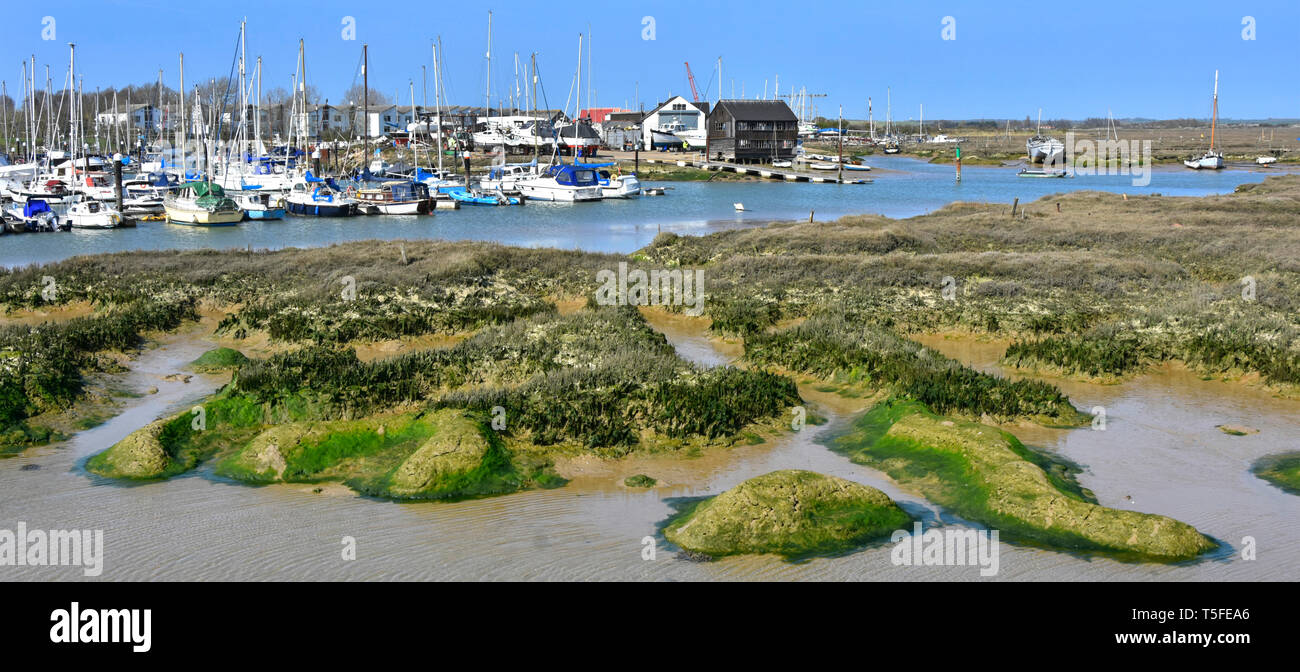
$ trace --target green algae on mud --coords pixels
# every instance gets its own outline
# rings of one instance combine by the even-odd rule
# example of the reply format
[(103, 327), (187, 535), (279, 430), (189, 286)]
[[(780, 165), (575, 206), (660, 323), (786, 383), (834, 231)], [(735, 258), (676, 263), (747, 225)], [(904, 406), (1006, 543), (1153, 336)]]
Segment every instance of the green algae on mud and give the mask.
[(159, 419), (134, 432), (106, 450), (91, 457), (85, 465), (88, 471), (104, 477), (133, 480), (163, 479), (189, 471), (225, 447), (249, 439), (263, 423), (263, 408), (245, 398), (232, 396), (223, 393), (198, 406), (165, 419)]
[(457, 499), (507, 493), (531, 487), (550, 487), (563, 482), (546, 465), (525, 459), (515, 460), (492, 430), (471, 414), (451, 408), (437, 411), (389, 414), (356, 420), (294, 422), (270, 427), (216, 465), (215, 474), (252, 484), (283, 482), (310, 483), (338, 479), (360, 494), (388, 499), (407, 500)]
[(881, 491), (842, 479), (801, 470), (781, 470), (750, 479), (719, 495), (692, 504), (670, 519), (662, 529), (666, 539), (689, 552), (710, 557), (746, 554), (775, 554), (789, 559), (837, 553), (853, 549), (905, 527), (911, 522), (911, 517)]
[(1217, 544), (1190, 526), (1167, 517), (1103, 507), (1073, 480), (1071, 470), (1058, 468), (1020, 443), (1012, 434), (982, 424), (935, 415), (919, 403), (892, 398), (881, 403), (855, 422), (853, 431), (835, 441), (831, 448), (849, 455), (854, 462), (882, 470), (899, 483), (964, 518), (998, 529), (1005, 539), (1018, 540), (1063, 550), (1105, 553), (1124, 560), (1167, 562), (1187, 561), (1215, 548)]
[(1292, 452), (1263, 457), (1253, 464), (1251, 470), (1257, 476), (1289, 494), (1300, 495), (1300, 452)]

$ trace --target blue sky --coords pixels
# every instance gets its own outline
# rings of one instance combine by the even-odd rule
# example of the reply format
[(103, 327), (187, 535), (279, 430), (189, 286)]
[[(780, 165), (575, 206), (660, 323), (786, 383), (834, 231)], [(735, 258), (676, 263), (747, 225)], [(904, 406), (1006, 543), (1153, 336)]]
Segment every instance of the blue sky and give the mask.
[[(187, 83), (229, 72), (241, 16), (249, 18), (248, 59), (263, 56), (265, 87), (289, 86), (299, 36), (306, 40), (309, 81), (334, 103), (354, 81), (363, 41), (370, 44), (371, 86), (408, 102), (408, 81), (414, 78), (417, 102), (422, 97), (421, 65), (431, 65), (431, 40), (441, 34), (451, 103), (476, 104), (484, 100), (487, 9), (493, 9), (494, 103), (513, 86), (515, 52), (523, 62), (535, 50), (551, 107), (564, 105), (577, 64), (578, 33), (592, 35), (594, 97), (600, 106), (636, 106), (636, 91), (648, 108), (671, 93), (690, 95), (683, 62), (689, 61), (701, 89), (711, 82), (707, 98), (717, 97), (716, 61), (722, 56), (722, 94), (753, 97), (779, 77), (783, 93), (793, 86), (828, 95), (816, 101), (820, 112), (832, 117), (841, 103), (847, 117), (865, 118), (868, 95), (874, 99), (877, 120), (884, 117), (886, 87), (892, 87), (894, 119), (916, 118), (923, 103), (926, 118), (1025, 118), (1043, 108), (1044, 118), (1105, 116), (1109, 107), (1116, 117), (1208, 117), (1214, 69), (1220, 69), (1221, 116), (1231, 118), (1299, 117), (1300, 2), (1208, 2), (886, 2), (858, 0), (750, 1), (716, 0), (590, 3), (493, 1), (489, 4), (446, 2), (353, 2), (268, 0), (201, 3), (154, 0), (61, 1), (8, 7), (1, 73), (11, 93), (19, 88), (21, 61), (35, 53), (41, 77), (48, 62), (57, 86), (66, 71), (69, 41), (78, 43), (78, 67), (87, 88), (154, 82), (160, 67), (169, 86), (177, 86), (177, 53), (185, 51)], [(355, 18), (356, 41), (343, 40), (343, 17)], [(42, 40), (45, 16), (54, 17), (55, 40)], [(1244, 16), (1254, 17), (1255, 40), (1243, 40)], [(954, 18), (956, 40), (943, 40), (944, 17)], [(643, 39), (646, 16), (654, 17), (654, 40)]]

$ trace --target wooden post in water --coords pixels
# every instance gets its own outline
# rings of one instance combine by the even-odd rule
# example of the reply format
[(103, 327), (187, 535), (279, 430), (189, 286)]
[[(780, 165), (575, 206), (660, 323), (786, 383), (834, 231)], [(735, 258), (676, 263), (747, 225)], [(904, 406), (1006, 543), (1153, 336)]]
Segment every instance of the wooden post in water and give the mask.
[(1012, 218), (1014, 218), (1016, 214), (1019, 200), (1017, 196), (1013, 201), (1013, 205), (1011, 213)]
[(120, 157), (114, 159), (113, 167), (115, 182), (114, 190), (115, 194), (115, 202), (117, 211), (121, 214), (123, 207), (122, 164)]
[(955, 149), (955, 158), (956, 180), (957, 183), (960, 183), (961, 179), (961, 154), (959, 145), (957, 145)]

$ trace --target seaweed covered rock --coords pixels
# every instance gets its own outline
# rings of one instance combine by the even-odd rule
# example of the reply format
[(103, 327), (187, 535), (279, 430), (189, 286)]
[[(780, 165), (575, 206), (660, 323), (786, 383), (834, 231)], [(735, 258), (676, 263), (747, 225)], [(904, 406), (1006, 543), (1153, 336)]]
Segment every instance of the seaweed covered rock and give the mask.
[(1252, 466), (1252, 472), (1258, 477), (1291, 494), (1300, 495), (1300, 452), (1294, 452), (1267, 456), (1259, 459)]
[(193, 370), (202, 373), (216, 373), (237, 369), (249, 360), (244, 354), (237, 350), (225, 347), (219, 347), (206, 352), (190, 364)]
[(1043, 471), (1044, 458), (1023, 446), (1012, 434), (979, 423), (938, 417), (918, 403), (891, 399), (880, 404), (856, 423), (856, 431), (838, 440), (837, 449), (849, 453), (853, 461), (883, 470), (898, 482), (959, 515), (1000, 530), (1004, 538), (1016, 538), (1070, 550), (1107, 552), (1131, 559), (1168, 562), (1191, 559), (1217, 546), (1191, 526), (1164, 516), (1100, 507), (1086, 490), (1058, 471)]
[(215, 473), (248, 483), (341, 481), (360, 494), (393, 499), (452, 499), (510, 492), (542, 484), (550, 474), (546, 466), (517, 469), (508, 452), (478, 418), (460, 409), (444, 409), (433, 412), (389, 414), (362, 419), (287, 423), (268, 427), (220, 462)]
[(751, 479), (717, 496), (697, 503), (674, 517), (664, 529), (665, 538), (687, 551), (714, 557), (737, 554), (770, 553), (790, 557), (837, 552), (853, 548), (907, 526), (911, 518), (881, 491), (842, 479), (801, 470), (781, 470)]
[(479, 424), (460, 411), (445, 409), (437, 413), (433, 419), (435, 427), (433, 434), (395, 470), (386, 488), (390, 494), (401, 497), (435, 493), (447, 489), (457, 481), (472, 479), (472, 472), (483, 466), (491, 447)]
[(242, 449), (219, 464), (217, 470), (219, 474), (232, 477), (249, 482), (272, 482), (282, 479), (286, 464), (284, 454), (294, 448), (297, 444), (310, 430), (312, 423), (291, 423), (271, 427), (258, 435)]
[(98, 475), (111, 478), (134, 479), (144, 479), (157, 478), (166, 474), (170, 459), (168, 453), (161, 440), (161, 436), (166, 426), (172, 419), (159, 419), (135, 431), (108, 449), (90, 458), (86, 464), (87, 470)]

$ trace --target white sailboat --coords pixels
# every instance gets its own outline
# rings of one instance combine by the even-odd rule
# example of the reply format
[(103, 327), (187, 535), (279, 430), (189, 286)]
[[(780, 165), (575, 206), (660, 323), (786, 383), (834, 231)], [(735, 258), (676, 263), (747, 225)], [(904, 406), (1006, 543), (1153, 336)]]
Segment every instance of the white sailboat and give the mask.
[[(74, 201), (65, 214), (65, 218), (72, 229), (110, 229), (122, 225), (122, 216), (113, 205), (91, 199), (83, 201), (81, 195), (74, 195)], [(69, 97), (69, 134), (70, 160), (68, 164), (72, 172), (74, 185), (90, 173), (92, 166), (89, 156), (78, 163), (76, 153), (84, 139), (84, 131), (81, 127), (82, 119), (79, 96), (73, 95)], [(70, 81), (75, 81), (75, 44), (70, 43)]]
[(1031, 163), (1045, 163), (1054, 164), (1059, 162), (1064, 152), (1064, 143), (1055, 138), (1041, 135), (1041, 107), (1038, 113), (1038, 125), (1035, 134), (1026, 141), (1027, 154)]
[(1209, 169), (1213, 170), (1225, 168), (1225, 164), (1222, 153), (1215, 151), (1215, 137), (1217, 121), (1217, 102), (1218, 72), (1216, 69), (1214, 84), (1212, 117), (1210, 145), (1209, 150), (1202, 156), (1198, 158), (1194, 157), (1184, 161), (1184, 165), (1193, 169)]

